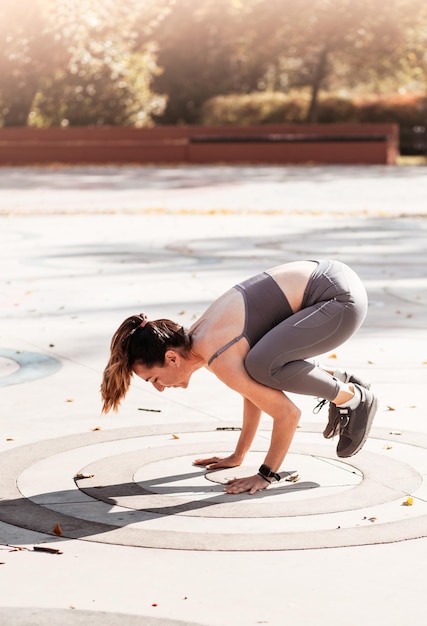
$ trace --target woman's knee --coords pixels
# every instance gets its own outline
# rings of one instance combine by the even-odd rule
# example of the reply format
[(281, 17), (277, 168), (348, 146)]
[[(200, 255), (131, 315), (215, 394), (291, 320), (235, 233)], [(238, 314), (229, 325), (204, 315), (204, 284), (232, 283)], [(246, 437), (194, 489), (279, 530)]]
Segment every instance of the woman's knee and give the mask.
[(265, 359), (262, 354), (258, 354), (253, 348), (248, 353), (245, 359), (245, 368), (248, 374), (255, 380), (260, 383), (268, 386), (271, 381), (270, 370), (270, 362)]

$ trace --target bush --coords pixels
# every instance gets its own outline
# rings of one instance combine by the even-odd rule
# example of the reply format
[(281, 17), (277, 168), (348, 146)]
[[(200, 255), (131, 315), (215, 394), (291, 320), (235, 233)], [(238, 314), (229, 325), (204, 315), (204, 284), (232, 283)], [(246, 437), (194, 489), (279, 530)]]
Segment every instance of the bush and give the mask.
[[(245, 125), (271, 123), (301, 123), (305, 121), (309, 103), (309, 93), (302, 91), (295, 91), (287, 94), (272, 92), (257, 93), (242, 95), (217, 96), (206, 101), (202, 110), (201, 124), (209, 125), (234, 124)], [(410, 127), (427, 124), (427, 96), (423, 94), (399, 94), (387, 96), (368, 96), (364, 98), (345, 98), (340, 96), (324, 94), (318, 100), (318, 123), (351, 122), (397, 123), (402, 127)]]
[(301, 92), (286, 94), (278, 92), (257, 92), (245, 95), (237, 94), (214, 97), (206, 101), (202, 108), (200, 123), (206, 125), (217, 125), (228, 124), (249, 125), (273, 123), (296, 123), (304, 121), (305, 112), (309, 103), (308, 94)]
[(396, 123), (403, 127), (410, 127), (427, 124), (427, 97), (423, 94), (395, 94), (397, 95), (373, 97), (366, 98), (358, 102), (358, 121), (365, 122), (375, 122)]

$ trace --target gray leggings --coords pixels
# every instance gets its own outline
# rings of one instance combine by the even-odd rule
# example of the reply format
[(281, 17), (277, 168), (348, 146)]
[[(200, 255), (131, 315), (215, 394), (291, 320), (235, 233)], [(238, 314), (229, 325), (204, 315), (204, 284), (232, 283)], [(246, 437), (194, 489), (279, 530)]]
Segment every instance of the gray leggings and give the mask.
[(333, 400), (340, 390), (340, 383), (308, 359), (335, 348), (350, 338), (362, 324), (367, 312), (367, 296), (366, 291), (358, 276), (345, 264), (335, 261), (320, 261), (309, 280), (304, 296), (301, 310), (285, 319), (264, 335), (249, 351), (245, 360), (245, 368), (251, 377), (262, 384), (271, 388)]

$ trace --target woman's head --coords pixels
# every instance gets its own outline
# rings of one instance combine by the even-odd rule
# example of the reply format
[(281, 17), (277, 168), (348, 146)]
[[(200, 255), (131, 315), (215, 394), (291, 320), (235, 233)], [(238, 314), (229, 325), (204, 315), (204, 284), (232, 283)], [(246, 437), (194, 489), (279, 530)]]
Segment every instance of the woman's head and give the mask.
[(144, 314), (129, 317), (122, 323), (112, 337), (110, 349), (110, 358), (104, 371), (101, 387), (101, 392), (103, 400), (103, 412), (107, 412), (112, 409), (117, 410), (121, 401), (128, 391), (133, 372), (136, 364), (145, 368), (162, 367), (165, 363), (165, 355), (174, 350), (178, 350), (184, 355), (191, 350), (191, 341), (189, 336), (182, 326), (168, 319), (149, 321)]

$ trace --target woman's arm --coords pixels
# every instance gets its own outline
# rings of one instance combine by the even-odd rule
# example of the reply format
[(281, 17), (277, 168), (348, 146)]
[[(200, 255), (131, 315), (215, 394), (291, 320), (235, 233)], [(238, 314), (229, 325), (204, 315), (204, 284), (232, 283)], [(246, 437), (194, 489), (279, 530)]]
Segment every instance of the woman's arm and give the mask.
[(262, 412), (260, 408), (255, 405), (246, 397), (243, 398), (244, 403), (243, 414), (242, 430), (236, 446), (235, 454), (243, 460), (250, 448), (252, 444), (258, 429)]
[(206, 466), (206, 469), (211, 470), (234, 467), (241, 465), (247, 452), (250, 448), (258, 429), (262, 411), (247, 398), (243, 398), (244, 402), (243, 413), (243, 419), (241, 432), (234, 452), (229, 456), (225, 458), (217, 457), (218, 456), (202, 459), (198, 459), (194, 461), (194, 465)]
[[(273, 389), (260, 384), (253, 380), (246, 372), (242, 360), (234, 355), (227, 355), (215, 368), (214, 374), (228, 386), (241, 394), (253, 407), (259, 410), (258, 416), (263, 411), (271, 416), (274, 421), (269, 449), (265, 458), (264, 462), (273, 472), (277, 472), (286, 455), (293, 438), (300, 416), (300, 411), (296, 406), (282, 391)], [(224, 490), (228, 493), (241, 493), (247, 491), (252, 494), (269, 486), (263, 478), (257, 475), (231, 481)], [(250, 440), (245, 437), (245, 444)], [(256, 431), (256, 427), (252, 437), (251, 443)]]

